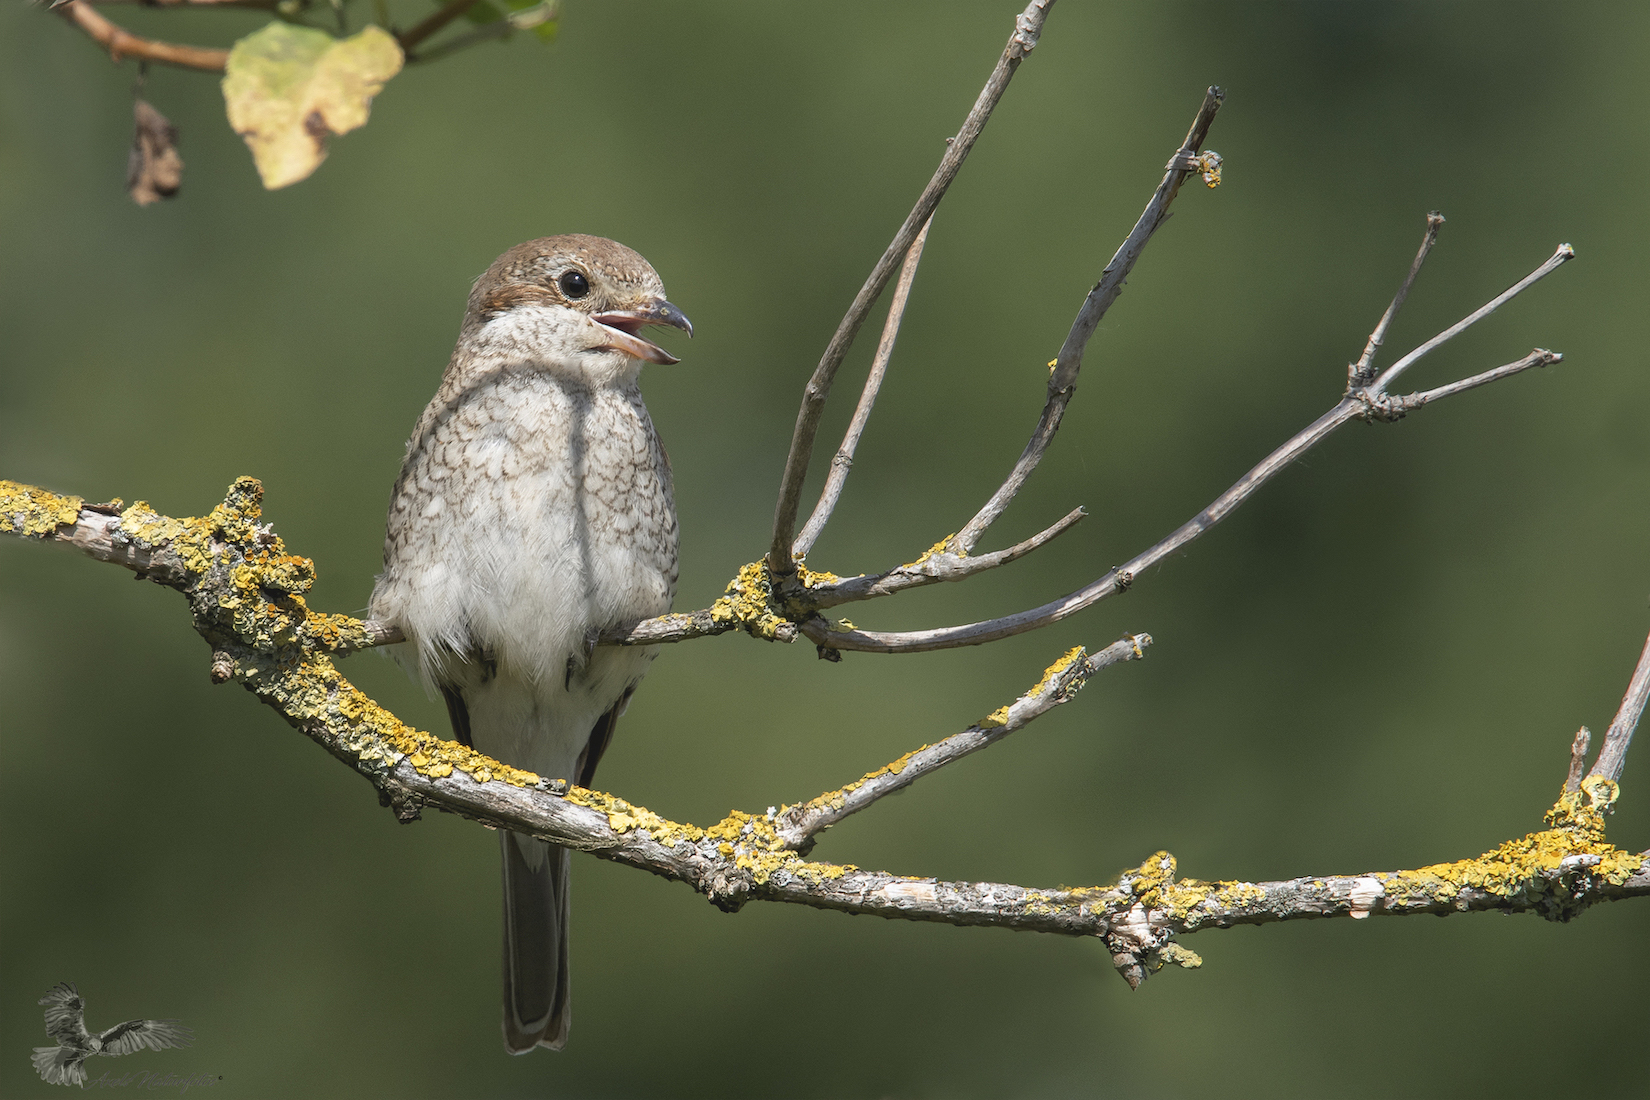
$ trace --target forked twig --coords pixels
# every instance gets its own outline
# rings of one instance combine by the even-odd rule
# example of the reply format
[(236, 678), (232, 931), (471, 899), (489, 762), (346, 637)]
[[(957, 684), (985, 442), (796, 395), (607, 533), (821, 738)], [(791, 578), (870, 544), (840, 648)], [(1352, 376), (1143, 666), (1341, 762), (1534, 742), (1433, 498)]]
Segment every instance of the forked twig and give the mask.
[[(1562, 361), (1559, 354), (1539, 348), (1523, 359), (1435, 389), (1392, 398), (1383, 391), (1388, 381), (1426, 352), (1453, 338), (1575, 255), (1569, 245), (1560, 245), (1553, 256), (1503, 294), (1399, 361), (1372, 384), (1353, 390), (1336, 405), (1264, 459), (1210, 505), (1158, 543), (1079, 590), (1047, 604), (1009, 616), (964, 625), (920, 631), (880, 632), (833, 628), (825, 619), (816, 617), (803, 623), (803, 633), (824, 649), (891, 653), (925, 651), (985, 643), (1049, 625), (1127, 588), (1138, 575), (1220, 522), (1265, 483), (1341, 426), (1354, 419), (1394, 420), (1428, 403), (1536, 367)], [(821, 598), (833, 588), (829, 583), (817, 587)]]
[(1196, 159), (1225, 96), (1221, 88), (1210, 86), (1181, 147), (1167, 165), (1164, 176), (1139, 219), (1083, 302), (1055, 361), (1048, 384), (1048, 398), (1036, 429), (1004, 483), (964, 528), (949, 540), (951, 549), (962, 554), (970, 553), (987, 528), (1007, 509), (1052, 442), (1075, 389), (1086, 346), (1111, 304), (1116, 300), (1143, 249), (1168, 216), (1168, 209), (1183, 182), (1195, 171), (1205, 171), (1205, 164)]
[(869, 312), (957, 174), (1019, 65), (1035, 46), (1052, 0), (1033, 0), (1016, 19), (1014, 31), (987, 82), (921, 196), (865, 282), (836, 331), (806, 387), (782, 477), (771, 543), (766, 557), (768, 570), (776, 577), (788, 577), (797, 572), (791, 555), (796, 517), (820, 418), (834, 377)]
[(1599, 776), (1614, 782), (1619, 782), (1628, 749), (1637, 726), (1650, 699), (1650, 637), (1646, 643), (1620, 707), (1607, 732), (1597, 760), (1589, 776)]
[(1421, 358), (1485, 318), (1497, 309), (1574, 257), (1574, 249), (1568, 244), (1560, 244), (1550, 259), (1476, 311), (1411, 351), (1385, 370), (1369, 388), (1376, 393), (1385, 392), (1400, 375)]
[(1386, 333), (1402, 306), (1431, 249), (1435, 243), (1440, 229), (1445, 220), (1441, 213), (1434, 211), (1428, 214), (1425, 233), (1416, 257), (1387, 310), (1372, 332), (1359, 360), (1349, 368), (1348, 392), (1368, 383), (1374, 377), (1373, 360), (1384, 342)]
[(833, 457), (825, 485), (812, 513), (792, 546), (792, 557), (798, 559), (805, 558), (831, 517), (852, 466), (855, 452), (883, 382), (896, 341), (911, 288), (932, 222), (932, 217), (922, 227), (907, 253), (895, 289), (885, 324), (871, 368), (842, 443)]

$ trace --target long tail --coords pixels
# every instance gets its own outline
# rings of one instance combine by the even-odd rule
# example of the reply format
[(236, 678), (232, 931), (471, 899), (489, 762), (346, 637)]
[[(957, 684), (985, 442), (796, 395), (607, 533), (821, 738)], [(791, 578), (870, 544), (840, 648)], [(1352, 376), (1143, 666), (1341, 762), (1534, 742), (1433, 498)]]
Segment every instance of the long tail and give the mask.
[(570, 1024), (568, 988), (568, 946), (570, 850), (525, 836), (500, 831), (503, 869), (503, 1028), (505, 1047), (513, 1054), (524, 1054), (541, 1045), (559, 1051), (567, 1040)]

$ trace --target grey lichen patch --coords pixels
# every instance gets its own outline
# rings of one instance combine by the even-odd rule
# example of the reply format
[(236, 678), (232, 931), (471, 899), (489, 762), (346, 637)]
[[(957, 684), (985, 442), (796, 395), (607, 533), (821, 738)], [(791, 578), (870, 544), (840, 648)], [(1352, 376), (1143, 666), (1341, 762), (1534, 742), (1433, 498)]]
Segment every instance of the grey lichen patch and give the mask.
[(952, 545), (957, 536), (955, 532), (946, 536), (934, 544), (913, 561), (900, 566), (898, 571), (927, 575), (930, 571), (930, 563), (945, 557), (954, 561), (968, 558), (968, 551)]

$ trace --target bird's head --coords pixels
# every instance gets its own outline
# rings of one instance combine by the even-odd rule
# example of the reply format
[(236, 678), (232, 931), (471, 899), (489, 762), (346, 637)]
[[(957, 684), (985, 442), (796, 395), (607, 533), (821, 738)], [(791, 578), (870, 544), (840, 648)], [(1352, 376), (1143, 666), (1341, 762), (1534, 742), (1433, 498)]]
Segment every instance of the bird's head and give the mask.
[(464, 327), (465, 335), (482, 336), (489, 345), (518, 344), (518, 351), (592, 375), (638, 368), (636, 360), (669, 365), (679, 360), (638, 333), (647, 325), (668, 325), (692, 334), (692, 326), (684, 314), (665, 297), (662, 281), (649, 263), (632, 249), (605, 238), (575, 234), (542, 238), (521, 244), (503, 253), (477, 281), (471, 293)]

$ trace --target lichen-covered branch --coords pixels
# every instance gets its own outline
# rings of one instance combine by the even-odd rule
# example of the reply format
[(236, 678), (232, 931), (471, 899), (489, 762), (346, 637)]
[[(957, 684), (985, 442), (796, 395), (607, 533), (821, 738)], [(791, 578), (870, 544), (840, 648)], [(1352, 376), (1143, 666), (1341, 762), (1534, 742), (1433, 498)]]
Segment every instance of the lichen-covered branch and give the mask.
[(293, 725), (370, 780), (400, 819), (412, 820), (427, 806), (542, 838), (686, 883), (726, 910), (758, 899), (894, 918), (1102, 937), (1131, 985), (1165, 962), (1195, 965), (1198, 959), (1172, 938), (1207, 928), (1317, 917), (1502, 910), (1566, 921), (1594, 902), (1650, 894), (1647, 860), (1606, 842), (1603, 816), (1620, 792), (1614, 781), (1594, 775), (1563, 795), (1548, 816), (1549, 828), (1506, 843), (1476, 858), (1411, 870), (1254, 883), (1177, 879), (1174, 857), (1159, 852), (1109, 886), (1039, 889), (997, 883), (940, 881), (806, 859), (799, 849), (836, 819), (1017, 728), (1064, 701), (1100, 666), (1137, 655), (1147, 638), (1134, 636), (1094, 655), (1069, 653), (1027, 694), (968, 731), (812, 802), (750, 814), (735, 811), (710, 828), (678, 823), (609, 794), (552, 783), (406, 725), (340, 676), (328, 653), (366, 644), (363, 623), (308, 609), (302, 594), (315, 580), (313, 563), (290, 553), (261, 515), (259, 482), (242, 477), (205, 517), (174, 519), (140, 502), (98, 504), (0, 480), (0, 534), (64, 543), (183, 592), (196, 628), (213, 648), (213, 680), (236, 680)]

